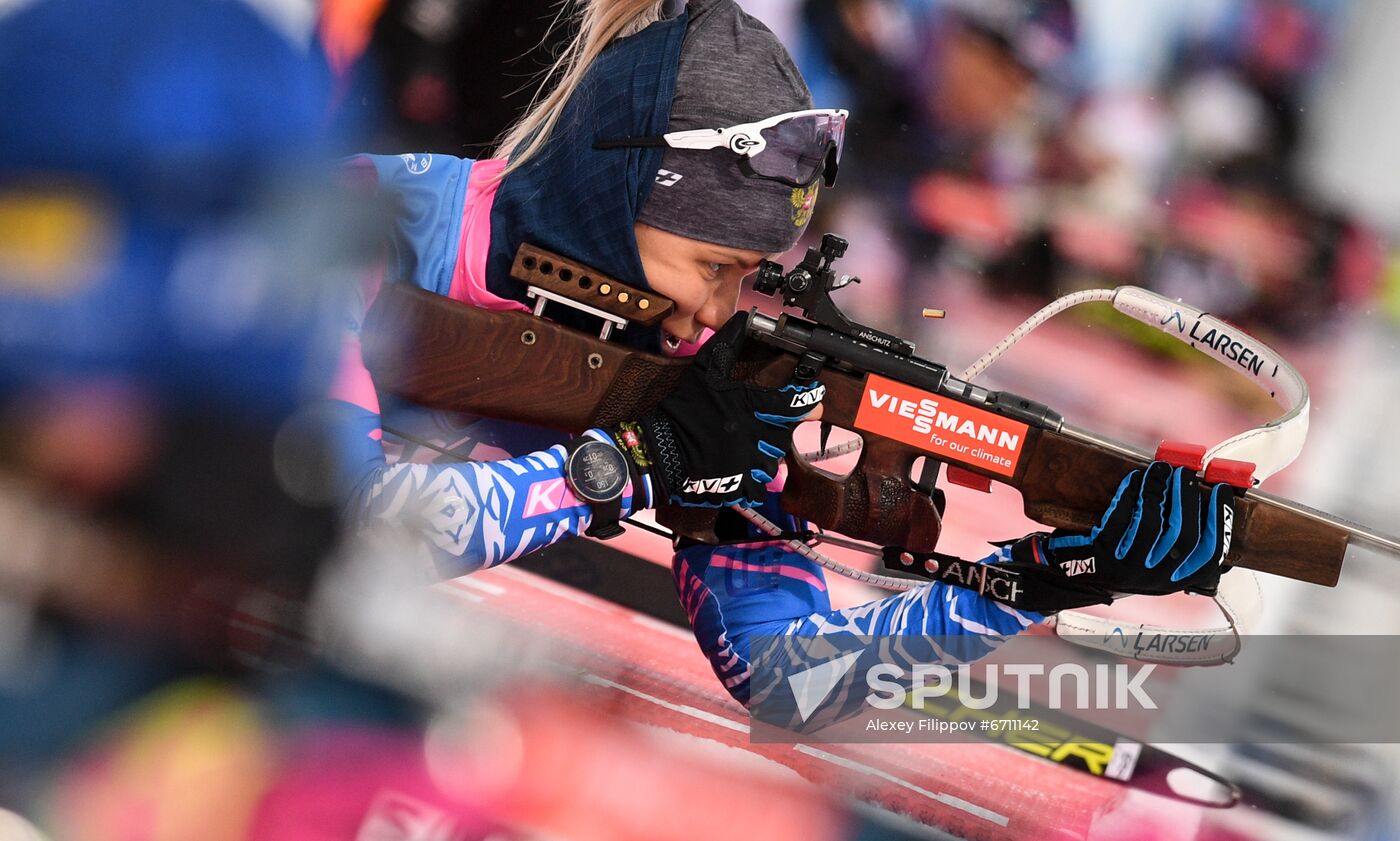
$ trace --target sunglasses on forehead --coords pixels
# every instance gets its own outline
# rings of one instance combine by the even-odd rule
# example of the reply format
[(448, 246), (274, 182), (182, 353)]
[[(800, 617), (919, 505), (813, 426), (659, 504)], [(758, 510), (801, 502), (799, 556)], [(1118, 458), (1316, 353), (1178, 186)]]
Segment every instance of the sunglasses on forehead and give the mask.
[(661, 147), (696, 150), (727, 149), (740, 156), (740, 169), (746, 176), (779, 182), (795, 188), (807, 187), (822, 176), (827, 187), (834, 185), (843, 144), (847, 111), (838, 109), (812, 109), (778, 115), (758, 121), (722, 128), (677, 131), (658, 136), (629, 137), (595, 142), (594, 149)]

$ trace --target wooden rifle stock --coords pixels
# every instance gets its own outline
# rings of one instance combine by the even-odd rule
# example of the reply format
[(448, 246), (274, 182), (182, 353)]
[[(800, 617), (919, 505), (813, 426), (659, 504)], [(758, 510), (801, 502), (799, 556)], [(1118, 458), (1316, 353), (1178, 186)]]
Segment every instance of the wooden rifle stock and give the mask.
[[(642, 416), (655, 407), (689, 363), (622, 347), (522, 312), (495, 312), (473, 307), (403, 284), (389, 284), (381, 291), (362, 332), (364, 359), (377, 384), (420, 405), (539, 425), (574, 433)], [(783, 501), (786, 511), (840, 534), (918, 553), (933, 553), (941, 528), (940, 514), (928, 494), (912, 485), (910, 471), (919, 456), (934, 457), (900, 442), (861, 429), (863, 444), (857, 466), (843, 480), (791, 456)], [(960, 468), (1018, 488), (1028, 517), (1051, 527), (1086, 531), (1098, 522), (1124, 475), (1148, 461), (1047, 429), (1031, 427), (1013, 477), (999, 476), (974, 463), (949, 460)], [(1227, 560), (1232, 564), (1324, 586), (1336, 585), (1348, 541), (1347, 532), (1246, 494), (1236, 502), (1234, 534)], [(822, 421), (853, 431), (864, 388), (864, 377), (827, 367), (819, 376), (827, 388)], [(751, 341), (739, 366), (739, 376), (765, 386), (791, 383), (796, 356)], [(714, 541), (714, 510), (660, 506), (657, 521), (695, 539)]]
[(600, 340), (521, 311), (492, 311), (470, 306), (400, 282), (382, 288), (362, 330), (363, 358), (378, 385), (423, 406), (531, 424), (576, 433), (594, 426), (606, 426), (645, 415), (671, 390), (689, 360), (669, 359)]

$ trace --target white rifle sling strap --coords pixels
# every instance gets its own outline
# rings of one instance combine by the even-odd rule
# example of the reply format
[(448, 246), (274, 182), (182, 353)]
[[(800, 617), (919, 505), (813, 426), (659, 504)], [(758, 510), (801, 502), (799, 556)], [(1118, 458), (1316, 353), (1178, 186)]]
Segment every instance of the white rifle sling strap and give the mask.
[(1242, 331), (1194, 308), (1137, 287), (1121, 287), (1114, 292), (1112, 304), (1121, 312), (1188, 344), (1250, 380), (1283, 408), (1285, 413), (1266, 424), (1228, 438), (1208, 450), (1205, 459), (1230, 458), (1254, 463), (1256, 484), (1290, 464), (1300, 452), (1307, 436), (1310, 401), (1307, 384), (1298, 371), (1273, 349)]
[[(1144, 289), (1129, 286), (1111, 290), (1087, 290), (1059, 298), (1027, 319), (965, 371), (962, 378), (968, 381), (984, 371), (1029, 332), (1053, 316), (1082, 303), (1109, 302), (1120, 312), (1178, 339), (1253, 382), (1283, 408), (1283, 414), (1268, 423), (1233, 436), (1209, 448), (1204, 459), (1227, 458), (1254, 463), (1256, 484), (1290, 464), (1298, 456), (1306, 439), (1310, 404), (1308, 386), (1297, 370), (1273, 349), (1241, 330), (1195, 308)], [(1058, 635), (1080, 645), (1144, 661), (1178, 665), (1216, 665), (1230, 661), (1240, 651), (1242, 634), (1250, 633), (1263, 608), (1257, 579), (1253, 571), (1236, 567), (1222, 576), (1215, 600), (1227, 623), (1215, 628), (1175, 628), (1118, 621), (1075, 610), (1061, 612), (1052, 619)]]
[(1208, 450), (1205, 459), (1230, 458), (1254, 463), (1256, 484), (1290, 464), (1301, 450), (1307, 434), (1310, 403), (1308, 387), (1301, 374), (1277, 352), (1245, 332), (1184, 303), (1173, 301), (1143, 288), (1127, 286), (1112, 290), (1102, 289), (1077, 292), (1054, 301), (1024, 321), (965, 371), (961, 378), (969, 381), (989, 368), (1007, 350), (1054, 315), (1081, 304), (1093, 302), (1110, 302), (1117, 310), (1187, 344), (1251, 381), (1284, 409), (1284, 413), (1268, 423), (1226, 439)]
[(1242, 636), (1255, 626), (1262, 612), (1262, 600), (1257, 578), (1251, 569), (1232, 569), (1221, 577), (1215, 601), (1226, 623), (1215, 627), (1181, 628), (1130, 622), (1098, 616), (1079, 610), (1062, 611), (1051, 619), (1057, 635), (1074, 644), (1145, 662), (1182, 666), (1213, 666), (1231, 662), (1242, 648)]

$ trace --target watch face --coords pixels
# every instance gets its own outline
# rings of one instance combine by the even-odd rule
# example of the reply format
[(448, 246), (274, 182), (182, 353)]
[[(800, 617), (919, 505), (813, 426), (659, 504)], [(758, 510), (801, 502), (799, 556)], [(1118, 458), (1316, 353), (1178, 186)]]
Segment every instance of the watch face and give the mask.
[(587, 442), (572, 451), (564, 469), (569, 484), (576, 496), (589, 503), (611, 502), (621, 497), (628, 478), (626, 459), (619, 450), (608, 444), (597, 440)]

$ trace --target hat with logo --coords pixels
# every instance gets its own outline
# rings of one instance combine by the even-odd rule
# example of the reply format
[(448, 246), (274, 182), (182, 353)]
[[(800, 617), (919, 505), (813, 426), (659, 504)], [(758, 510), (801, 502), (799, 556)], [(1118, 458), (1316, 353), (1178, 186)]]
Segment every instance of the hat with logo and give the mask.
[[(741, 10), (732, 0), (692, 0), (667, 132), (721, 128), (812, 108), (812, 95), (787, 50), (764, 24)], [(768, 253), (785, 251), (795, 243), (810, 219), (820, 177), (801, 188), (744, 174), (738, 155), (726, 148), (701, 150), (666, 148), (652, 191), (637, 220), (672, 233), (725, 246)]]

